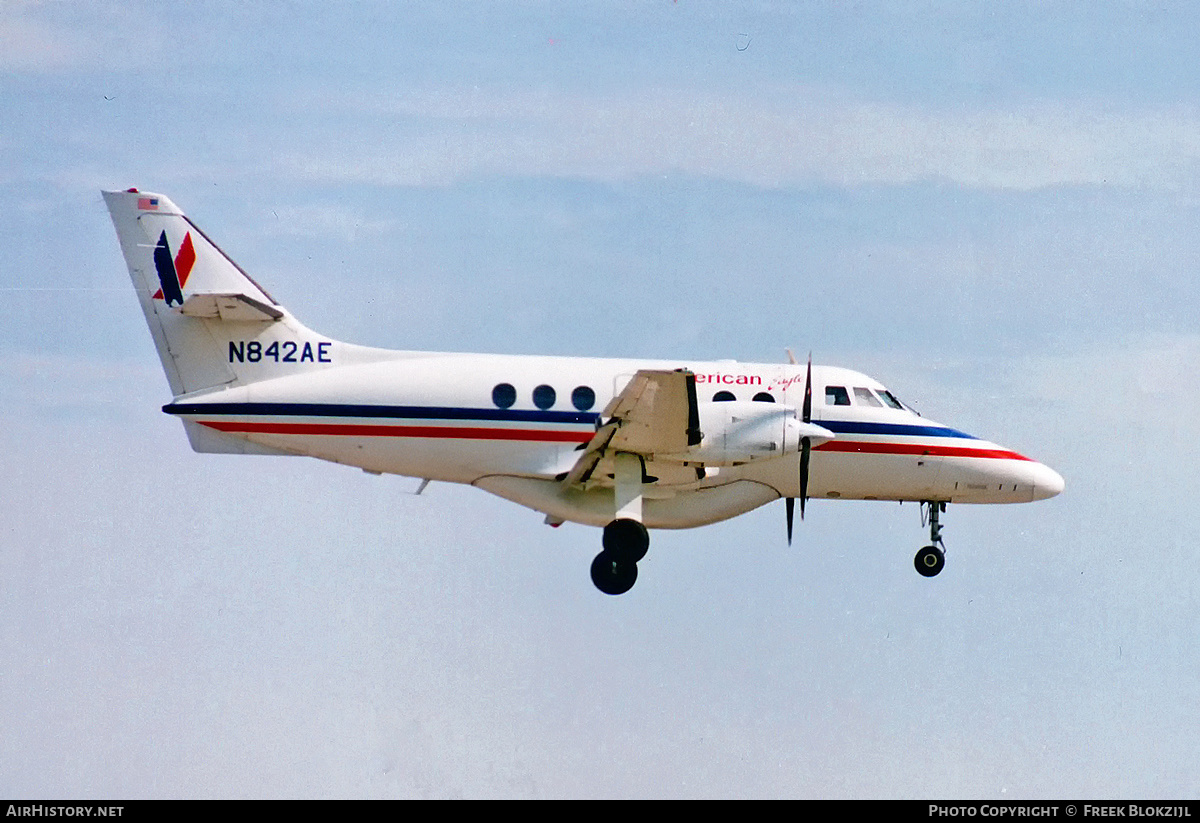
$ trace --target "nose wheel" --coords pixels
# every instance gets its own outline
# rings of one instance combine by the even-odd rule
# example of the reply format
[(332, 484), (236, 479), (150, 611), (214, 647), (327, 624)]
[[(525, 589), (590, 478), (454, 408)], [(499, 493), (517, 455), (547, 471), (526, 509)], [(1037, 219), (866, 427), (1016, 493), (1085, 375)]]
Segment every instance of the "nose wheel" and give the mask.
[(916, 555), (914, 563), (917, 571), (923, 576), (928, 577), (936, 576), (942, 569), (945, 563), (944, 552), (937, 547), (931, 545), (920, 549)]
[(941, 572), (945, 564), (945, 550), (941, 535), (940, 513), (945, 511), (946, 503), (942, 501), (925, 501), (921, 504), (923, 519), (926, 509), (928, 513), (928, 524), (930, 528), (930, 536), (931, 544), (922, 548), (917, 552), (914, 562), (915, 567), (919, 574), (926, 577), (933, 577)]

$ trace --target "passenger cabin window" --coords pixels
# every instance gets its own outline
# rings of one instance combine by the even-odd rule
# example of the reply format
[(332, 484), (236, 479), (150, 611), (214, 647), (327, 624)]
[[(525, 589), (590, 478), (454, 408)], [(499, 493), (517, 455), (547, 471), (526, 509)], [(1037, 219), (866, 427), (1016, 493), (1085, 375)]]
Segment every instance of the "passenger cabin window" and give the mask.
[(849, 393), (845, 387), (837, 386), (827, 386), (825, 392), (825, 401), (826, 405), (837, 406), (847, 406), (851, 405)]
[(492, 393), (492, 398), (494, 403), (498, 408), (505, 409), (510, 408), (515, 402), (517, 398), (517, 393), (515, 388), (512, 384), (506, 383), (500, 383), (495, 386)]
[(556, 402), (556, 393), (552, 386), (543, 384), (536, 387), (533, 392), (533, 400), (534, 404), (538, 409), (547, 410), (551, 408)]
[(878, 407), (882, 407), (883, 405), (870, 389), (865, 387), (853, 387), (854, 395), (856, 403), (869, 406)]
[(573, 389), (571, 397), (572, 403), (577, 410), (582, 411), (590, 410), (594, 406), (596, 399), (594, 390), (584, 384)]
[(734, 393), (724, 390), (715, 393), (712, 398), (714, 402), (734, 401), (736, 399)]
[(756, 402), (761, 402), (774, 403), (775, 399), (772, 394), (765, 392), (759, 392), (753, 396), (752, 400)]

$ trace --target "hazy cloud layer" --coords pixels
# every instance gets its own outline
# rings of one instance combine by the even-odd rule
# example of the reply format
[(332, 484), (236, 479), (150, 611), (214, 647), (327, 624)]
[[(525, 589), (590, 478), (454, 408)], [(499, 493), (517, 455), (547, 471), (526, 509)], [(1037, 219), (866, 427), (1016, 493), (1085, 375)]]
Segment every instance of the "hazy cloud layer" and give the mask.
[(309, 101), (308, 114), (333, 119), (351, 112), (381, 134), (380, 145), (364, 147), (355, 139), (342, 148), (325, 145), (320, 153), (285, 153), (280, 170), (313, 181), (435, 186), (478, 175), (575, 177), (600, 181), (680, 172), (765, 186), (903, 184), (935, 180), (963, 186), (1021, 190), (1060, 185), (1106, 185), (1174, 189), (1193, 187), (1200, 158), (1200, 119), (1193, 108), (1110, 111), (1097, 104), (1026, 103), (1000, 107), (951, 109), (850, 99), (844, 94), (801, 87), (780, 87), (747, 95), (682, 89), (652, 89), (602, 96), (501, 88), (445, 89)]

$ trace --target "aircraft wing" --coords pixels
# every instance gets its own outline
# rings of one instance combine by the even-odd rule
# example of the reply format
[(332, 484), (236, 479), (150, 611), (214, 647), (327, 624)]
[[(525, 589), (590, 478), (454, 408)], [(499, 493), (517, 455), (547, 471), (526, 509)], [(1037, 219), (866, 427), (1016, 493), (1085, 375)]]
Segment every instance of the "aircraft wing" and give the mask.
[(568, 488), (587, 481), (606, 453), (621, 452), (637, 454), (650, 459), (656, 454), (680, 454), (701, 441), (701, 435), (694, 373), (686, 370), (640, 370), (602, 412), (601, 418), (605, 421), (586, 445), (575, 465), (563, 478), (563, 487)]

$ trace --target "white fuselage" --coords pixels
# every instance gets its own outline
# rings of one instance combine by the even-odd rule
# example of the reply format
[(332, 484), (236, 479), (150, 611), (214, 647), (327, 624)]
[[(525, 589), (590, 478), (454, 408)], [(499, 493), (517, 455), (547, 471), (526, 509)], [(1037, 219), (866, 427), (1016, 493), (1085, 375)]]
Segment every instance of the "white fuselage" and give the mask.
[[(779, 404), (799, 410), (805, 390), (805, 369), (798, 365), (393, 352), (312, 340), (312, 357), (325, 356), (326, 367), (180, 398), (164, 409), (188, 421), (194, 445), (210, 437), (207, 451), (239, 451), (235, 439), (243, 439), (267, 452), (308, 455), (377, 472), (471, 484), (560, 519), (602, 525), (613, 518), (612, 486), (597, 482), (582, 489), (563, 489), (561, 482), (601, 423), (600, 412), (640, 369), (687, 369), (695, 373), (698, 401), (710, 409), (723, 400)], [(812, 420), (836, 435), (813, 449), (807, 495), (822, 498), (998, 503), (1026, 502), (1053, 496), (1062, 490), (1062, 479), (1048, 467), (1006, 449), (878, 401), (886, 391), (876, 380), (846, 369), (814, 365)], [(646, 458), (646, 471), (658, 480), (646, 489), (643, 518), (647, 527), (685, 528), (722, 520), (781, 497), (799, 497), (799, 453), (794, 451), (696, 471), (692, 465)]]

